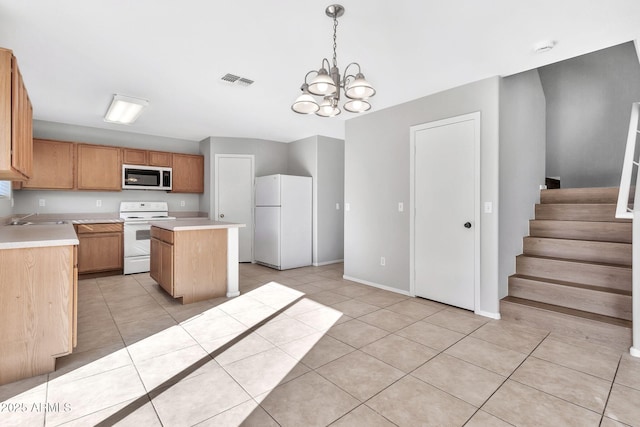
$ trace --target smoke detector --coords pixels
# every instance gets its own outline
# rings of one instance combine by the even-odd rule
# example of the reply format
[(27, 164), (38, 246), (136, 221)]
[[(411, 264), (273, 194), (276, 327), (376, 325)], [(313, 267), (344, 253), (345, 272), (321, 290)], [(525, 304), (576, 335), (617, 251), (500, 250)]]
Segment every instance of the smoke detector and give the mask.
[(533, 47), (533, 51), (536, 53), (542, 53), (547, 52), (553, 49), (557, 43), (556, 41), (552, 40), (545, 40), (535, 44)]
[(228, 73), (221, 77), (221, 81), (228, 84), (232, 85), (243, 86), (248, 86), (254, 83), (254, 81), (250, 79), (242, 77), (229, 73)]

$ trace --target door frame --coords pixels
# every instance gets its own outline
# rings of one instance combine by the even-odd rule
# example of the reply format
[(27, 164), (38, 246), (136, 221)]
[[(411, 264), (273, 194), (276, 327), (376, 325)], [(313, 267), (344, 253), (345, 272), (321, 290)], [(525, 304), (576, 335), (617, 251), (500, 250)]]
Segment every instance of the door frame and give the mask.
[(218, 220), (219, 208), (219, 170), (220, 172), (219, 163), (220, 158), (245, 158), (250, 160), (251, 170), (251, 225), (252, 229), (251, 238), (251, 262), (255, 264), (254, 253), (254, 235), (253, 231), (255, 227), (255, 155), (251, 154), (220, 154), (216, 153), (214, 157), (215, 161), (215, 181), (214, 186), (215, 190), (214, 199), (214, 220)]
[(416, 219), (415, 206), (415, 171), (416, 133), (420, 131), (432, 128), (444, 126), (467, 121), (474, 121), (475, 136), (474, 141), (474, 224), (474, 310), (475, 314), (480, 312), (480, 242), (481, 233), (480, 198), (481, 191), (480, 180), (480, 146), (481, 142), (480, 133), (480, 126), (481, 114), (478, 110), (477, 112), (456, 116), (444, 119), (416, 125), (410, 127), (410, 292), (411, 296), (416, 296), (415, 289), (415, 223)]

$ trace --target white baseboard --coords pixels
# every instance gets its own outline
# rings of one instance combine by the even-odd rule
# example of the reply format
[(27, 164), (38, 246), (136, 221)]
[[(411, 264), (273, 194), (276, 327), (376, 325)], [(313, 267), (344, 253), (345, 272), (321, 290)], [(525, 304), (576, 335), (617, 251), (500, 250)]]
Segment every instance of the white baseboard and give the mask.
[(343, 275), (343, 279), (363, 284), (384, 290), (393, 292), (408, 296), (413, 296), (410, 292), (391, 287), (384, 285), (360, 279), (345, 275)]
[(321, 266), (333, 264), (344, 262), (344, 259), (338, 259), (340, 260), (335, 260), (323, 262), (317, 263), (313, 263), (313, 266)]
[(486, 317), (498, 320), (502, 319), (500, 313), (496, 313), (479, 310), (474, 312), (476, 313), (475, 314)]
[(630, 354), (631, 356), (640, 358), (640, 348), (634, 347), (632, 346), (630, 349)]

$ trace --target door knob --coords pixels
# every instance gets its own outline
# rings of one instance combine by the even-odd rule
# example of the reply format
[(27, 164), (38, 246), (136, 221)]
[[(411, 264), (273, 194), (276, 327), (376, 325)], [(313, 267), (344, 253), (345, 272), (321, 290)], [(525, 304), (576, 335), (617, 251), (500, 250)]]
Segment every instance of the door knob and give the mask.
[(224, 214), (220, 214), (219, 216), (220, 218), (224, 218)]
[(466, 222), (464, 225), (464, 227), (468, 229), (472, 227), (472, 224), (470, 222)]

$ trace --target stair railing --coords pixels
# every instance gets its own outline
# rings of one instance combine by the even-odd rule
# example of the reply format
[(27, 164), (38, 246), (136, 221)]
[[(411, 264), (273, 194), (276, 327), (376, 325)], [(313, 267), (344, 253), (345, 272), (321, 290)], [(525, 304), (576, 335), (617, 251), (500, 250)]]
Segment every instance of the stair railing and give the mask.
[(626, 146), (616, 210), (616, 218), (628, 218), (632, 219), (632, 321), (632, 346), (629, 351), (632, 356), (640, 357), (640, 203), (637, 207), (634, 200), (640, 200), (640, 153), (637, 149), (639, 131), (638, 127), (640, 114), (640, 102), (634, 102), (632, 106), (630, 122)]

